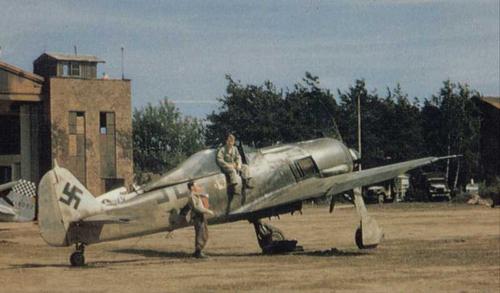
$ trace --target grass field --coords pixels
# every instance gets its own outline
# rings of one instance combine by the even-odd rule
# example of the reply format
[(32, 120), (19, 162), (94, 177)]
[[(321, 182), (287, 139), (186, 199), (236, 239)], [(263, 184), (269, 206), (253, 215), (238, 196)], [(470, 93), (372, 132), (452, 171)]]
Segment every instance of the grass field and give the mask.
[(358, 220), (354, 209), (346, 206), (335, 210), (334, 214), (329, 214), (327, 207), (305, 207), (302, 214), (287, 215), (270, 222), (283, 231), (288, 238), (297, 239), (306, 251), (290, 255), (268, 256), (261, 255), (252, 226), (247, 222), (210, 226), (210, 241), (206, 249), (209, 259), (199, 260), (190, 257), (193, 249), (194, 235), (193, 228), (143, 237), (93, 245), (86, 248), (87, 267), (79, 268), (69, 267), (69, 256), (74, 248), (56, 248), (47, 246), (39, 235), (37, 226), (33, 223), (0, 223), (0, 292), (171, 292), (228, 291), (281, 292), (300, 291), (312, 292), (347, 291), (393, 292), (429, 292), (434, 291), (471, 292), (500, 292), (500, 209), (444, 203), (370, 205), (368, 209), (384, 230), (386, 237), (376, 250), (360, 251), (354, 243), (354, 233)]

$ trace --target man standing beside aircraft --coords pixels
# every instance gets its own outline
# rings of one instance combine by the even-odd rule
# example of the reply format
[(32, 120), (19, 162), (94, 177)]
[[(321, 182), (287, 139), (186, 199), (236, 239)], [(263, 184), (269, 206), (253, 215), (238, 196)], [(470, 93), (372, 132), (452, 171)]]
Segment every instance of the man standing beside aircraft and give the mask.
[(250, 184), (250, 176), (248, 166), (244, 164), (242, 164), (242, 160), (238, 150), (234, 145), (235, 143), (235, 135), (229, 134), (226, 140), (226, 144), (220, 148), (217, 153), (217, 163), (222, 170), (227, 176), (229, 180), (229, 184), (233, 187), (235, 192), (238, 192), (236, 187), (238, 184), (237, 175), (240, 174), (242, 179), (243, 184), (243, 188), (253, 188)]
[(187, 185), (190, 192), (190, 198), (188, 204), (191, 208), (192, 214), (192, 219), (194, 223), (195, 233), (195, 251), (193, 256), (197, 258), (206, 258), (202, 251), (206, 244), (208, 240), (208, 235), (207, 218), (205, 214), (214, 215), (214, 213), (209, 209), (208, 200), (209, 194), (203, 193), (203, 189), (192, 181), (190, 181)]

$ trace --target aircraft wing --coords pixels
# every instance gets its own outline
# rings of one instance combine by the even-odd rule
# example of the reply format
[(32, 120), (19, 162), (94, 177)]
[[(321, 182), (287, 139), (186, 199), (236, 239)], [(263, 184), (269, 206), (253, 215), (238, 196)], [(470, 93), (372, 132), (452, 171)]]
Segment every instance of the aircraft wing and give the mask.
[(17, 181), (13, 181), (8, 183), (2, 184), (0, 186), (0, 192), (11, 189), (19, 182)]
[(2, 201), (4, 200), (0, 200), (0, 214), (8, 216), (16, 216), (16, 213), (12, 207), (5, 205)]
[[(263, 209), (275, 207), (280, 205), (322, 196), (326, 194), (338, 194), (355, 188), (380, 182), (391, 179), (408, 171), (444, 159), (458, 157), (455, 155), (454, 156), (438, 157), (429, 157), (398, 163), (334, 176), (319, 178), (311, 178), (284, 188), (272, 192), (236, 210), (231, 214), (238, 214), (254, 212)], [(311, 197), (311, 190), (318, 191)]]

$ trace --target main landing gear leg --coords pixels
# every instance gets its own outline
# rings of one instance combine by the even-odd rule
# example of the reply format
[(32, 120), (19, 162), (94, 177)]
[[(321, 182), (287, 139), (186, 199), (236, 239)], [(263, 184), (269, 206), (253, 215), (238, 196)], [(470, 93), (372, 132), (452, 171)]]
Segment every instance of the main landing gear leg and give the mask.
[(75, 245), (75, 249), (76, 251), (71, 254), (70, 258), (70, 262), (72, 266), (76, 267), (80, 267), (85, 265), (85, 259), (84, 254), (85, 244), (83, 243), (76, 243)]
[(287, 240), (281, 231), (275, 227), (268, 224), (263, 224), (260, 220), (256, 220), (258, 221), (253, 222), (258, 242), (262, 250), (263, 254), (277, 254), (303, 250), (301, 246), (297, 246), (297, 240)]
[(360, 225), (356, 231), (355, 236), (355, 240), (356, 244), (360, 249), (373, 248), (377, 247), (377, 246), (383, 238), (384, 234), (382, 230), (378, 225), (375, 219), (369, 216), (361, 194), (361, 188), (355, 188), (354, 191), (354, 202), (357, 211), (360, 218)]

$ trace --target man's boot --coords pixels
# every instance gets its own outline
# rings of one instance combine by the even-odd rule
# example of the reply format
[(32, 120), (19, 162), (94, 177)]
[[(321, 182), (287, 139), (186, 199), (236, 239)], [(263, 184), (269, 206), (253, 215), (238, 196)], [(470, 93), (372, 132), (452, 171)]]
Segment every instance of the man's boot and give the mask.
[(200, 250), (196, 250), (193, 255), (195, 258), (202, 259), (207, 258), (207, 256)]

